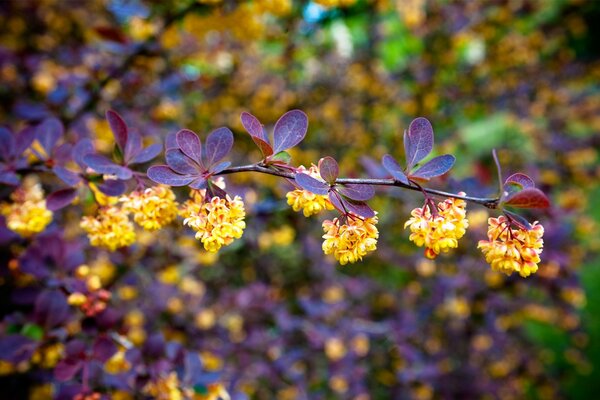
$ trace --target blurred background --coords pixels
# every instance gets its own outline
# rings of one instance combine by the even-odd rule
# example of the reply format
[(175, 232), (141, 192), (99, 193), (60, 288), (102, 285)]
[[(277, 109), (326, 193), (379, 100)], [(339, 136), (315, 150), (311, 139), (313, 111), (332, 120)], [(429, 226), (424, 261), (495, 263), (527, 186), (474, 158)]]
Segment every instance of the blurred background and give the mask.
[[(430, 187), (492, 197), (498, 187), (490, 150), (497, 148), (505, 175), (519, 171), (529, 174), (553, 201), (551, 210), (525, 216), (542, 222), (547, 232), (539, 272), (526, 279), (493, 273), (476, 247), (487, 228), (488, 209), (469, 205), (470, 229), (455, 253), (430, 262), (409, 240), (403, 226), (412, 208), (423, 205), (418, 193), (383, 188), (370, 204), (380, 214), (378, 250), (362, 262), (342, 268), (321, 253), (321, 217), (307, 219), (285, 205), (286, 184), (270, 177), (239, 174), (226, 178), (229, 189), (244, 196), (248, 212), (245, 236), (215, 256), (204, 252), (190, 231), (174, 225), (153, 235), (140, 233), (138, 243), (127, 251), (113, 253), (89, 248), (78, 226), (80, 211), (69, 209), (55, 217), (54, 227), (30, 246), (58, 237), (76, 247), (113, 296), (111, 303), (122, 315), (117, 330), (139, 348), (157, 335), (201, 355), (206, 374), (215, 373), (233, 398), (280, 399), (348, 399), (593, 398), (600, 388), (600, 289), (598, 151), (600, 147), (600, 2), (592, 0), (506, 0), (456, 1), (434, 0), (195, 1), (89, 0), (7, 0), (0, 2), (0, 122), (15, 129), (54, 115), (66, 126), (66, 141), (89, 136), (101, 151), (110, 152), (114, 142), (103, 114), (112, 107), (149, 143), (163, 140), (167, 134), (186, 127), (204, 136), (219, 125), (235, 131), (234, 166), (260, 160), (260, 154), (238, 120), (242, 110), (256, 115), (269, 129), (281, 114), (296, 107), (309, 114), (308, 138), (292, 152), (292, 165), (308, 165), (329, 154), (339, 161), (343, 177), (382, 176), (379, 160), (384, 153), (403, 159), (402, 133), (413, 118), (424, 116), (432, 122), (436, 137), (435, 154), (453, 153), (458, 160), (450, 176), (429, 183)], [(24, 398), (48, 398), (62, 390), (51, 374), (52, 366), (2, 369), (2, 382)], [(28, 308), (11, 300), (16, 289), (45, 283), (16, 277), (3, 266), (2, 305), (3, 330)], [(133, 399), (135, 387), (100, 377), (94, 387), (105, 396)]]

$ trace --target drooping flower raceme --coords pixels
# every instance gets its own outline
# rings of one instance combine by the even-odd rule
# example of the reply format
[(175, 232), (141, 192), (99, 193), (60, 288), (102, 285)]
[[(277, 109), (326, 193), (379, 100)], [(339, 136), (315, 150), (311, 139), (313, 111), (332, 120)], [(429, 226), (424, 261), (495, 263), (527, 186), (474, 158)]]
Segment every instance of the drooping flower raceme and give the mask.
[(114, 252), (118, 248), (129, 246), (135, 242), (136, 236), (133, 225), (129, 220), (127, 212), (121, 208), (116, 206), (108, 206), (99, 209), (97, 216), (93, 217), (89, 216), (83, 217), (80, 225), (87, 233), (91, 245), (96, 246), (104, 247)]
[(37, 179), (29, 177), (24, 180), (23, 185), (11, 194), (12, 203), (8, 203), (0, 204), (0, 213), (6, 217), (6, 224), (9, 229), (24, 237), (29, 237), (36, 233), (42, 232), (51, 221), (53, 215), (51, 211), (47, 209), (43, 191)]
[(179, 214), (184, 218), (184, 225), (189, 226), (196, 231), (195, 237), (202, 242), (205, 249), (210, 252), (216, 252), (223, 246), (229, 245), (236, 239), (241, 237), (246, 226), (244, 221), (245, 215), (244, 203), (238, 195), (232, 199), (228, 194), (224, 199), (216, 196), (209, 200), (205, 198), (204, 191), (195, 191), (192, 195), (192, 199), (185, 202)]
[[(286, 195), (288, 205), (292, 206), (293, 210), (297, 212), (302, 210), (305, 218), (325, 210), (333, 210), (334, 208), (327, 196), (315, 194), (303, 189), (296, 189), (289, 192)], [(307, 170), (304, 166), (300, 166), (297, 171), (305, 173), (318, 180), (323, 181), (319, 173), (318, 166), (313, 165)]]
[(544, 228), (536, 221), (529, 230), (512, 226), (509, 221), (504, 215), (497, 218), (489, 218), (488, 239), (479, 241), (478, 246), (486, 257), (486, 261), (491, 265), (492, 269), (510, 275), (514, 272), (518, 272), (522, 277), (526, 277), (538, 270), (538, 265), (543, 248), (543, 238)]
[[(445, 201), (438, 203), (436, 212), (432, 213), (429, 204), (424, 207), (412, 210), (411, 217), (405, 224), (405, 228), (410, 227), (411, 233), (409, 239), (415, 243), (418, 247), (425, 247), (425, 256), (430, 259), (435, 259), (441, 252), (447, 252), (451, 249), (458, 247), (458, 241), (465, 233), (468, 226), (468, 221), (466, 218), (466, 201), (458, 199), (446, 199)], [(465, 192), (460, 192), (459, 195), (464, 196)]]
[(378, 221), (378, 217), (368, 218), (362, 218), (352, 214), (346, 216), (346, 221), (342, 222), (339, 218), (324, 221), (322, 226), (324, 231), (322, 248), (325, 254), (333, 254), (336, 259), (343, 265), (360, 261), (368, 253), (376, 250), (376, 246), (379, 235), (376, 225)]
[(160, 185), (140, 191), (135, 191), (128, 195), (121, 198), (124, 210), (132, 213), (136, 223), (145, 229), (151, 231), (157, 230), (168, 224), (176, 218), (178, 212), (175, 195), (169, 187)]

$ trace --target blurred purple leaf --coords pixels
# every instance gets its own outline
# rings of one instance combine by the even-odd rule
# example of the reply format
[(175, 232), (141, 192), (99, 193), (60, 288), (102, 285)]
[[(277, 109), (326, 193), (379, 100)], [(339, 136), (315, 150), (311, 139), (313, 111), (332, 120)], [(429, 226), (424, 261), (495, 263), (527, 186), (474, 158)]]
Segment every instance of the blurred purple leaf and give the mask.
[(296, 173), (295, 178), (296, 183), (303, 189), (315, 194), (324, 195), (328, 193), (330, 189), (329, 184), (316, 179), (307, 174), (303, 173)]
[(219, 163), (210, 168), (209, 172), (210, 171), (213, 174), (217, 174), (221, 172), (227, 168), (231, 165), (231, 162), (229, 161), (226, 161)]
[(355, 184), (345, 184), (338, 187), (338, 192), (347, 197), (353, 200), (361, 201), (365, 201), (370, 199), (374, 196), (375, 192), (373, 186), (369, 185)]
[(231, 150), (234, 141), (233, 134), (229, 128), (221, 127), (210, 133), (206, 140), (205, 149), (205, 166), (208, 168), (223, 159)]
[(195, 176), (185, 175), (181, 175), (176, 173), (166, 165), (159, 165), (155, 166), (151, 166), (147, 172), (148, 178), (157, 183), (164, 184), (172, 186), (183, 186), (187, 185), (191, 182), (196, 178)]
[(46, 202), (47, 208), (51, 211), (56, 211), (71, 204), (77, 196), (77, 190), (73, 188), (66, 188), (55, 191), (47, 196)]
[(105, 194), (109, 196), (118, 196), (122, 194), (126, 191), (127, 187), (126, 182), (122, 180), (116, 179), (105, 179), (102, 183), (97, 186), (100, 191)]
[(334, 184), (339, 175), (339, 167), (337, 161), (331, 157), (327, 156), (319, 160), (318, 166), (320, 175), (324, 180), (330, 184)]
[(58, 362), (54, 369), (54, 374), (55, 378), (59, 381), (67, 381), (72, 379), (79, 371), (83, 367), (83, 362), (78, 359), (72, 359), (66, 358)]
[(70, 186), (75, 186), (82, 181), (81, 176), (77, 173), (60, 166), (54, 166), (53, 171), (57, 177)]
[(189, 185), (191, 188), (199, 190), (200, 189), (205, 189), (207, 186), (207, 182), (205, 178), (203, 177), (196, 177), (196, 179), (192, 181)]
[(52, 117), (44, 120), (35, 128), (36, 132), (37, 139), (40, 143), (49, 156), (58, 141), (64, 133), (64, 128), (61, 121), (56, 118)]
[(170, 149), (166, 151), (165, 157), (166, 161), (169, 167), (178, 173), (186, 175), (197, 175), (200, 173), (199, 166), (190, 158), (184, 154), (181, 150), (177, 149)]
[(439, 176), (444, 174), (450, 170), (454, 164), (456, 159), (453, 155), (446, 154), (446, 155), (437, 156), (421, 166), (415, 173), (411, 173), (411, 177), (414, 177), (424, 179), (428, 179)]
[(52, 156), (52, 158), (56, 164), (64, 165), (69, 161), (72, 153), (72, 145), (68, 143), (63, 143), (54, 149)]
[(36, 300), (34, 314), (36, 322), (47, 329), (51, 329), (64, 323), (68, 319), (70, 310), (65, 294), (55, 288), (50, 290), (46, 290), (40, 293)]
[(522, 173), (515, 173), (508, 177), (505, 181), (505, 185), (511, 182), (513, 182), (519, 184), (523, 189), (530, 188), (534, 188), (535, 184), (533, 180), (527, 175)]
[(178, 148), (177, 139), (176, 140), (177, 133), (173, 132), (167, 134), (164, 145), (165, 151), (172, 148)]
[(275, 153), (292, 148), (303, 140), (306, 134), (308, 126), (308, 119), (305, 113), (299, 110), (292, 110), (284, 114), (276, 123), (274, 129), (274, 144), (273, 148)]
[(508, 197), (503, 203), (510, 206), (520, 208), (548, 208), (550, 204), (549, 200), (543, 192), (536, 188), (527, 188)]
[(28, 148), (29, 148), (35, 139), (36, 134), (36, 130), (32, 127), (26, 127), (16, 136), (15, 145), (15, 149), (14, 154), (17, 156), (21, 155)]
[(162, 146), (157, 143), (150, 145), (139, 152), (133, 159), (129, 164), (138, 164), (147, 162), (153, 159), (159, 155), (162, 150)]
[(34, 351), (38, 343), (23, 335), (16, 334), (7, 336), (0, 337), (0, 359), (17, 364), (25, 360), (29, 360)]
[(125, 122), (119, 114), (112, 110), (106, 111), (106, 117), (115, 138), (117, 144), (123, 153), (127, 144), (128, 138), (128, 128)]
[(129, 133), (127, 142), (125, 147), (124, 152), (123, 158), (125, 162), (125, 164), (129, 164), (137, 154), (141, 151), (142, 147), (142, 139), (138, 132), (133, 131)]
[(12, 171), (3, 171), (1, 172), (0, 173), (0, 183), (2, 183), (7, 185), (16, 186), (20, 183), (20, 179), (18, 175), (14, 172)]
[(8, 160), (14, 154), (16, 145), (15, 141), (15, 137), (13, 136), (12, 132), (7, 129), (3, 127), (0, 127), (0, 155), (4, 160)]
[(83, 138), (76, 143), (72, 150), (72, 155), (75, 162), (80, 166), (82, 170), (86, 169), (87, 165), (83, 160), (86, 155), (91, 154), (95, 152), (94, 146), (92, 140), (88, 138)]
[(202, 159), (202, 146), (201, 142), (199, 138), (195, 133), (190, 130), (183, 129), (176, 133), (176, 141), (178, 146), (182, 152), (198, 164), (198, 165), (203, 166)]
[(430, 122), (426, 118), (420, 117), (415, 119), (411, 122), (407, 131), (405, 131), (404, 142), (407, 164), (407, 170), (411, 170), (413, 166), (423, 159), (432, 151), (434, 142), (433, 129)]
[(83, 161), (91, 168), (95, 171), (99, 173), (104, 174), (115, 175), (117, 178), (126, 180), (132, 178), (132, 171), (125, 167), (116, 164), (107, 158), (101, 155), (97, 154), (89, 154), (83, 157)]
[(390, 155), (387, 154), (382, 157), (382, 164), (385, 169), (391, 174), (394, 179), (408, 186), (410, 183), (407, 177), (403, 171), (402, 168), (396, 160)]
[(92, 349), (93, 357), (103, 363), (109, 359), (117, 352), (118, 348), (115, 342), (109, 337), (103, 335), (97, 338), (94, 343)]

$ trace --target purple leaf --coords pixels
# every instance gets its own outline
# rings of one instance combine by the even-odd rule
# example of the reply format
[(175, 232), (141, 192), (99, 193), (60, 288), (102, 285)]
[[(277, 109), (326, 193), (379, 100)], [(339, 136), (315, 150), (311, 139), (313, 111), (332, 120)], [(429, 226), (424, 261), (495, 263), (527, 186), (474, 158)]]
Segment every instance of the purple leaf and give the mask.
[(446, 154), (441, 156), (435, 157), (423, 165), (415, 172), (411, 173), (411, 177), (419, 178), (424, 179), (428, 179), (439, 176), (444, 174), (450, 170), (454, 164), (456, 159), (453, 155)]
[(550, 202), (544, 193), (538, 189), (534, 188), (527, 188), (514, 194), (504, 201), (504, 204), (520, 208), (547, 208), (550, 206)]
[(524, 229), (529, 230), (532, 228), (532, 225), (523, 217), (515, 213), (511, 212), (507, 210), (502, 211), (509, 217), (519, 226)]
[(207, 186), (207, 182), (205, 178), (203, 177), (197, 177), (196, 179), (192, 181), (189, 185), (191, 188), (199, 190), (200, 189), (205, 189)]
[(208, 185), (207, 190), (207, 194), (209, 198), (218, 197), (223, 199), (226, 198), (227, 194), (225, 191), (211, 181)]
[(330, 184), (334, 184), (339, 175), (339, 168), (338, 164), (334, 158), (328, 156), (321, 159), (318, 164), (320, 175), (324, 180)]
[(227, 127), (221, 127), (210, 133), (206, 140), (205, 151), (205, 166), (208, 168), (221, 160), (230, 152), (234, 142), (233, 133)]
[(269, 140), (265, 130), (263, 126), (260, 122), (255, 116), (251, 114), (246, 112), (242, 112), (241, 116), (241, 120), (242, 124), (246, 130), (253, 138), (256, 137), (260, 139), (265, 143), (269, 144)]
[(118, 196), (122, 194), (126, 191), (127, 187), (125, 181), (121, 180), (111, 179), (107, 179), (102, 183), (98, 185), (98, 190), (105, 194), (109, 196)]
[(47, 196), (46, 202), (47, 208), (51, 211), (56, 211), (67, 206), (72, 203), (77, 196), (77, 190), (73, 188), (66, 188), (55, 191)]
[(12, 132), (7, 129), (3, 127), (0, 127), (0, 154), (2, 159), (7, 160), (14, 154), (15, 150), (15, 138), (12, 133)]
[(177, 143), (176, 137), (176, 133), (170, 132), (172, 133), (167, 134), (164, 145), (165, 149), (165, 151), (172, 148), (177, 148), (179, 147)]
[(407, 133), (405, 130), (404, 141), (407, 163), (407, 169), (410, 170), (416, 164), (427, 156), (432, 151), (434, 142), (433, 129), (430, 122), (426, 118), (420, 117), (413, 120), (410, 124)]
[(199, 166), (190, 158), (184, 154), (181, 150), (177, 149), (168, 149), (165, 155), (166, 161), (169, 167), (178, 173), (186, 175), (197, 175), (200, 173)]
[(54, 166), (53, 171), (57, 177), (70, 186), (75, 186), (82, 181), (81, 176), (77, 173), (60, 166)]
[(535, 184), (533, 180), (527, 175), (522, 173), (515, 173), (507, 178), (505, 181), (505, 185), (510, 182), (513, 182), (519, 184), (523, 189), (530, 188), (534, 188)]
[(30, 358), (37, 345), (34, 341), (23, 335), (18, 334), (14, 335), (11, 335), (0, 337), (0, 359), (2, 360), (9, 361), (15, 364), (19, 363)]
[(79, 371), (83, 365), (81, 360), (70, 359), (66, 358), (58, 362), (54, 369), (54, 374), (55, 378), (59, 381), (67, 381), (72, 379)]
[(119, 114), (112, 110), (106, 111), (106, 117), (115, 138), (117, 144), (123, 153), (127, 144), (128, 138), (128, 128), (125, 122)]
[(94, 358), (104, 363), (109, 359), (116, 353), (118, 349), (116, 343), (110, 338), (106, 336), (100, 336), (94, 342), (92, 350)]
[(131, 132), (128, 137), (128, 139), (124, 151), (124, 157), (125, 164), (129, 164), (142, 149), (142, 139), (138, 132)]
[(184, 129), (177, 132), (176, 137), (176, 141), (178, 146), (182, 152), (202, 167), (202, 145), (200, 140), (198, 136), (190, 130)]
[(34, 316), (37, 323), (48, 329), (51, 329), (64, 323), (68, 319), (70, 310), (66, 297), (61, 291), (56, 289), (54, 290), (46, 290), (40, 293), (37, 298), (35, 304)]
[(64, 128), (61, 122), (57, 119), (52, 117), (46, 119), (36, 127), (36, 133), (37, 139), (45, 150), (48, 155), (50, 154), (58, 141), (64, 132)]
[(164, 184), (172, 186), (183, 186), (187, 185), (191, 182), (197, 178), (194, 176), (177, 174), (166, 165), (160, 165), (156, 166), (151, 166), (147, 172), (148, 178), (157, 183)]
[(361, 201), (365, 201), (370, 199), (374, 196), (375, 192), (371, 185), (353, 184), (346, 184), (339, 187), (338, 191), (343, 195), (353, 200)]
[(18, 175), (14, 172), (12, 171), (3, 171), (1, 172), (0, 173), (0, 183), (2, 183), (7, 185), (16, 186), (20, 183), (20, 179)]
[(324, 195), (328, 193), (330, 188), (328, 184), (314, 178), (307, 174), (303, 173), (296, 173), (295, 178), (296, 183), (303, 189), (315, 194)]
[(95, 152), (94, 146), (92, 140), (88, 138), (84, 138), (79, 140), (72, 150), (72, 156), (75, 162), (84, 170), (87, 166), (83, 159), (86, 155), (91, 154)]
[(35, 139), (36, 134), (36, 130), (32, 127), (27, 127), (21, 131), (16, 137), (15, 150), (14, 155), (20, 155), (28, 148), (29, 148), (32, 143)]
[(254, 142), (259, 148), (264, 157), (267, 157), (273, 154), (273, 149), (269, 143), (265, 141), (260, 138), (254, 136), (250, 136)]
[(161, 153), (162, 147), (159, 143), (155, 143), (145, 148), (140, 152), (136, 155), (132, 161), (130, 161), (130, 164), (138, 164), (147, 162), (153, 159)]
[(83, 161), (91, 168), (95, 171), (99, 173), (104, 174), (115, 175), (117, 178), (126, 180), (132, 178), (132, 171), (125, 167), (116, 164), (107, 158), (101, 155), (97, 154), (89, 154), (83, 157)]
[(344, 198), (334, 191), (329, 192), (329, 199), (333, 206), (341, 212), (345, 214), (349, 212), (362, 217), (369, 218), (376, 216), (374, 212), (366, 203), (359, 201), (355, 201)]
[(217, 174), (221, 172), (227, 168), (231, 165), (231, 162), (227, 161), (225, 161), (217, 164), (210, 168), (210, 172), (213, 174)]
[(305, 113), (299, 110), (293, 110), (284, 114), (276, 123), (274, 129), (274, 144), (273, 148), (275, 153), (292, 148), (303, 140), (306, 134), (308, 126), (308, 119)]
[(52, 158), (56, 164), (63, 165), (70, 161), (70, 157), (72, 153), (72, 145), (68, 143), (63, 143), (54, 149), (52, 156)]
[(403, 171), (402, 168), (394, 158), (390, 155), (385, 154), (382, 159), (382, 164), (385, 169), (390, 173), (395, 180), (407, 185), (411, 184), (410, 183), (407, 177)]

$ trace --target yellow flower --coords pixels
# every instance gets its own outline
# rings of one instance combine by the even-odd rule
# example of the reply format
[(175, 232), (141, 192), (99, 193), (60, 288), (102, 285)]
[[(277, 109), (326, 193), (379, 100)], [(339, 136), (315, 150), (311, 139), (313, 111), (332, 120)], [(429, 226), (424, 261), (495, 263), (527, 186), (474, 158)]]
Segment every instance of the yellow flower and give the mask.
[(488, 239), (479, 241), (478, 246), (482, 251), (493, 270), (502, 272), (510, 276), (514, 272), (518, 272), (522, 277), (526, 277), (538, 270), (538, 265), (543, 248), (543, 238), (544, 228), (536, 221), (529, 230), (511, 226), (510, 222), (504, 215), (497, 218), (489, 218)]
[(168, 224), (176, 218), (178, 211), (174, 193), (169, 187), (163, 186), (155, 186), (142, 191), (133, 191), (130, 195), (122, 197), (124, 211), (132, 213), (136, 223), (145, 229), (151, 231), (157, 230)]
[[(326, 195), (318, 195), (302, 189), (296, 189), (289, 192), (286, 195), (288, 205), (292, 206), (293, 210), (297, 212), (302, 210), (305, 218), (325, 210), (333, 210), (334, 208)], [(312, 165), (308, 170), (302, 166), (298, 167), (298, 172), (303, 172), (308, 174), (312, 177), (321, 181), (323, 181), (319, 173), (318, 166)]]
[(149, 382), (143, 389), (144, 394), (149, 395), (158, 400), (182, 400), (183, 396), (182, 392), (179, 388), (179, 381), (176, 373), (172, 371), (169, 375), (161, 377), (154, 381)]
[(216, 252), (223, 246), (229, 245), (236, 239), (241, 237), (246, 226), (244, 221), (245, 215), (244, 204), (239, 196), (222, 198), (216, 196), (207, 201), (204, 191), (196, 191), (192, 193), (192, 200), (188, 200), (183, 206), (179, 213), (184, 217), (184, 225), (189, 226), (196, 231), (195, 238), (201, 241), (207, 251), (212, 252)]
[[(411, 217), (404, 225), (405, 228), (410, 227), (411, 233), (409, 240), (413, 241), (417, 246), (421, 247), (425, 246), (425, 257), (433, 259), (443, 252), (448, 252), (450, 249), (458, 247), (458, 241), (465, 233), (468, 226), (468, 221), (466, 218), (466, 202), (459, 199), (446, 199), (445, 201), (438, 203), (435, 215), (432, 214), (430, 204), (426, 204), (425, 207), (412, 210)], [(464, 196), (464, 191), (458, 194)]]
[(80, 225), (87, 233), (92, 246), (98, 246), (106, 248), (114, 252), (117, 248), (129, 246), (135, 242), (136, 237), (133, 225), (129, 220), (126, 212), (118, 207), (112, 206), (100, 208), (97, 216), (93, 217), (87, 216), (82, 218)]
[(375, 226), (378, 221), (376, 216), (372, 218), (361, 218), (355, 215), (351, 214), (346, 217), (346, 221), (342, 223), (339, 218), (324, 221), (322, 226), (324, 231), (322, 248), (325, 254), (333, 254), (336, 259), (343, 265), (360, 261), (366, 254), (375, 250), (379, 234)]
[(89, 187), (94, 195), (94, 197), (97, 203), (101, 206), (114, 205), (118, 202), (119, 198), (115, 196), (109, 196), (100, 191), (95, 183), (89, 183)]
[(24, 237), (29, 237), (35, 234), (43, 231), (52, 220), (53, 213), (46, 208), (46, 204), (43, 191), (37, 179), (31, 176), (24, 180), (23, 185), (11, 194), (12, 204), (4, 203), (0, 205), (0, 212), (6, 219), (6, 224), (9, 229)]
[(125, 350), (121, 347), (104, 365), (104, 370), (110, 374), (118, 374), (129, 371), (131, 367), (131, 363), (125, 358)]

